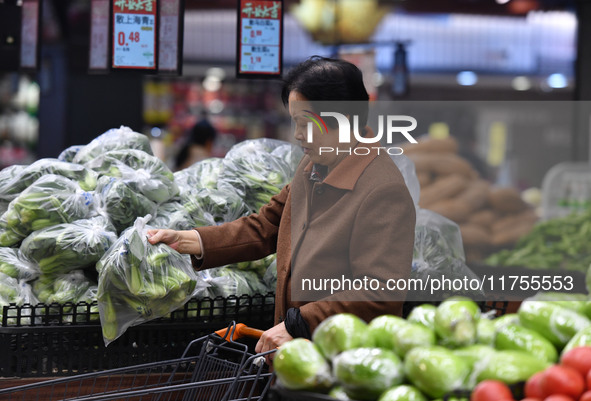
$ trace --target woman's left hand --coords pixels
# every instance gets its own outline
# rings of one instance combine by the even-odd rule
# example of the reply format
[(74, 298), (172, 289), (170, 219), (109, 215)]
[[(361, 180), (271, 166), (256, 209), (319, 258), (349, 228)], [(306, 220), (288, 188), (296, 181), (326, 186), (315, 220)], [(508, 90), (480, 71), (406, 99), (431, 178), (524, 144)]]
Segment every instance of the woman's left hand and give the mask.
[[(255, 347), (256, 353), (260, 353), (275, 349), (279, 347), (284, 343), (289, 341), (293, 339), (293, 338), (287, 331), (283, 322), (279, 324), (264, 332)], [(266, 360), (267, 364), (271, 365), (273, 357), (276, 354), (272, 353), (266, 356)]]

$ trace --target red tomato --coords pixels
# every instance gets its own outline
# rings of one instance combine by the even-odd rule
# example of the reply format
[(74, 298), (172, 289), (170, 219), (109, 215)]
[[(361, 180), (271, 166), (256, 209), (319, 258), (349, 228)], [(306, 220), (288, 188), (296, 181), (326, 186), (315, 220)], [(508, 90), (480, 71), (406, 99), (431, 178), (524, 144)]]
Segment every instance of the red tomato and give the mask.
[(577, 399), (582, 394), (585, 389), (585, 384), (583, 378), (579, 372), (570, 367), (559, 365), (553, 365), (546, 369), (541, 380), (541, 388), (544, 394), (551, 395), (565, 395)]
[(591, 371), (589, 371), (586, 377), (586, 385), (588, 390), (591, 390)]
[(528, 398), (524, 398), (519, 401), (542, 401), (542, 399), (540, 398), (526, 397)]
[(561, 356), (560, 363), (565, 366), (568, 366), (578, 371), (585, 377), (591, 369), (591, 347), (587, 346), (582, 346), (571, 349)]
[(513, 400), (513, 396), (509, 387), (504, 383), (500, 381), (494, 380), (484, 380), (477, 385), (474, 389), (471, 394), (470, 401), (490, 401), (509, 400)]
[(542, 399), (546, 396), (542, 390), (541, 383), (542, 378), (544, 374), (544, 371), (535, 374), (528, 379), (525, 385), (525, 398), (533, 398)]
[(551, 395), (545, 398), (543, 401), (576, 401), (572, 397), (560, 394), (553, 394), (555, 395)]
[(579, 399), (579, 401), (591, 401), (591, 391), (585, 391), (587, 392), (583, 393)]

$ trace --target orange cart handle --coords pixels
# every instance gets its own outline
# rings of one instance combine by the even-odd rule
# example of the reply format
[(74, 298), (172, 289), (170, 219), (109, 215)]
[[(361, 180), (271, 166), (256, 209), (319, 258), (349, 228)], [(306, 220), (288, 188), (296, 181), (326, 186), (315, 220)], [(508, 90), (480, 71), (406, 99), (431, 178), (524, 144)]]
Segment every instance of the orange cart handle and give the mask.
[[(226, 338), (227, 341), (231, 340), (234, 341), (240, 338), (245, 337), (256, 338), (256, 339), (260, 338), (264, 331), (262, 330), (251, 328), (242, 323), (237, 323), (234, 328), (231, 339)], [(226, 328), (214, 332), (221, 337), (224, 338), (228, 335), (228, 330), (232, 330), (232, 327)]]

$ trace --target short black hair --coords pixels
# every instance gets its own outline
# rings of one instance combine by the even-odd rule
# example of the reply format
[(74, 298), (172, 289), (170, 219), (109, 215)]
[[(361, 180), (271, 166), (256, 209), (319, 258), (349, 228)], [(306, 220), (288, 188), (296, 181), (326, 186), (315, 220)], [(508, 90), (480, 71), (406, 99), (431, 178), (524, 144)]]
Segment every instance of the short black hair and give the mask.
[(203, 119), (194, 125), (191, 131), (190, 138), (190, 143), (200, 145), (205, 145), (209, 142), (215, 141), (217, 134), (216, 129), (207, 120)]
[(367, 121), (369, 95), (364, 85), (362, 72), (353, 64), (343, 60), (317, 56), (313, 56), (289, 70), (284, 79), (281, 96), (284, 105), (288, 104), (289, 95), (293, 91), (297, 91), (310, 101), (356, 101), (355, 114), (359, 115), (360, 123), (365, 125)]

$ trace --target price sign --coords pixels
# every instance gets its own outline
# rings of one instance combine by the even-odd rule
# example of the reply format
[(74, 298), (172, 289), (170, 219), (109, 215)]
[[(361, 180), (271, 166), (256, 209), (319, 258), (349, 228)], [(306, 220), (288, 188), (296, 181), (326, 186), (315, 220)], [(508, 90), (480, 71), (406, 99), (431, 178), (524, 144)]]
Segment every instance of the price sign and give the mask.
[(156, 54), (157, 16), (157, 0), (113, 0), (112, 68), (121, 69), (142, 69), (153, 70), (157, 69)]
[(279, 0), (239, 0), (238, 14), (237, 63), (237, 76), (262, 78), (267, 77), (276, 77), (281, 75), (282, 63), (283, 17), (283, 2)]
[(38, 0), (25, 0), (22, 4), (22, 15), (20, 57), (20, 63), (21, 69), (29, 70), (36, 70), (38, 66), (39, 54), (40, 19), (40, 8), (41, 6)]
[(109, 44), (108, 40), (109, 36), (109, 0), (91, 0), (91, 30), (89, 56), (89, 70), (94, 71), (106, 71), (108, 68), (108, 50)]
[(180, 75), (182, 68), (182, 50), (184, 6), (182, 0), (160, 0), (160, 22), (159, 45), (158, 67), (159, 73), (171, 73)]

